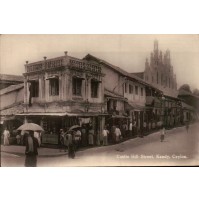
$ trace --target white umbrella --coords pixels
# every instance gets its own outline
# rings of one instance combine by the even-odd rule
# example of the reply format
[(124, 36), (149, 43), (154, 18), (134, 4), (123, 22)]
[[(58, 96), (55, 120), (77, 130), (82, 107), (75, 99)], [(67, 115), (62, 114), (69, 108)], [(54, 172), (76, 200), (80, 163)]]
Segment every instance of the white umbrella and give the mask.
[(40, 126), (34, 123), (26, 123), (22, 125), (16, 130), (21, 130), (26, 131), (24, 130), (29, 131), (27, 130), (36, 131), (44, 131), (44, 129)]
[(73, 125), (75, 126), (70, 127), (69, 131), (80, 128), (82, 127), (78, 125)]

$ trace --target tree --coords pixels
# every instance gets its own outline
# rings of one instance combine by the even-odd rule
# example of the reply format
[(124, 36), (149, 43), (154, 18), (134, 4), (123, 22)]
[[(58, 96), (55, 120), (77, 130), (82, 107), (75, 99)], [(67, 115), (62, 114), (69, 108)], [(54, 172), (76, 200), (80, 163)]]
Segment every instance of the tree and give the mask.
[(189, 85), (187, 84), (183, 84), (179, 89), (179, 91), (183, 90), (187, 92), (192, 93), (192, 92)]
[(194, 95), (199, 96), (199, 90), (198, 89), (194, 89), (193, 92)]

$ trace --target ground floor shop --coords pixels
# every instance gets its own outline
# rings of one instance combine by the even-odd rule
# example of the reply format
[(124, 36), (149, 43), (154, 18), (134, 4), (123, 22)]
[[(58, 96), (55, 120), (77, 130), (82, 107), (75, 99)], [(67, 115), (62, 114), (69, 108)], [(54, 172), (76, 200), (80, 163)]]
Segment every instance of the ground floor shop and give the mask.
[(35, 123), (41, 126), (44, 130), (41, 135), (41, 140), (42, 144), (52, 144), (56, 145), (60, 144), (60, 129), (63, 129), (65, 133), (73, 126), (75, 125), (79, 125), (80, 127), (80, 132), (83, 128), (84, 129), (82, 139), (85, 142), (82, 142), (83, 146), (85, 146), (89, 145), (90, 130), (92, 130), (92, 137), (93, 145), (97, 145), (100, 144), (100, 135), (105, 124), (105, 115), (99, 114), (67, 114), (43, 114), (39, 113), (41, 114), (23, 114), (17, 115), (18, 120), (19, 119), (24, 119), (24, 122), (30, 122)]

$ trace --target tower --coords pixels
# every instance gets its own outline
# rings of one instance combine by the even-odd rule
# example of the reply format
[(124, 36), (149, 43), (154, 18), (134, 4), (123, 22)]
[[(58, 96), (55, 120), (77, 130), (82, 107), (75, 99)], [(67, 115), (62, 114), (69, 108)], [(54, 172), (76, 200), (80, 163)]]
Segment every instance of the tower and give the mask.
[(158, 43), (158, 40), (155, 40), (154, 43), (154, 64), (158, 65), (159, 57)]

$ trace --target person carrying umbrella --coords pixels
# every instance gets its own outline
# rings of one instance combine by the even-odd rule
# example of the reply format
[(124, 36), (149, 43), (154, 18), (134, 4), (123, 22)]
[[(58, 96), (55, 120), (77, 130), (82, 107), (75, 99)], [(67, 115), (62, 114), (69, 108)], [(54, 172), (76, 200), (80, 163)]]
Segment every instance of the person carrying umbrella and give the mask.
[(37, 159), (38, 151), (37, 149), (39, 145), (38, 141), (34, 136), (34, 131), (27, 131), (25, 142), (26, 149), (25, 150), (25, 156), (26, 154), (25, 163), (25, 167), (36, 167), (37, 165)]
[(39, 143), (37, 139), (34, 136), (34, 131), (44, 131), (42, 127), (36, 124), (32, 123), (25, 123), (16, 130), (22, 130), (20, 131), (24, 132), (25, 144), (26, 147), (25, 152), (26, 157), (25, 160), (25, 167), (36, 167), (37, 165), (37, 158), (38, 152), (37, 148), (39, 147)]

